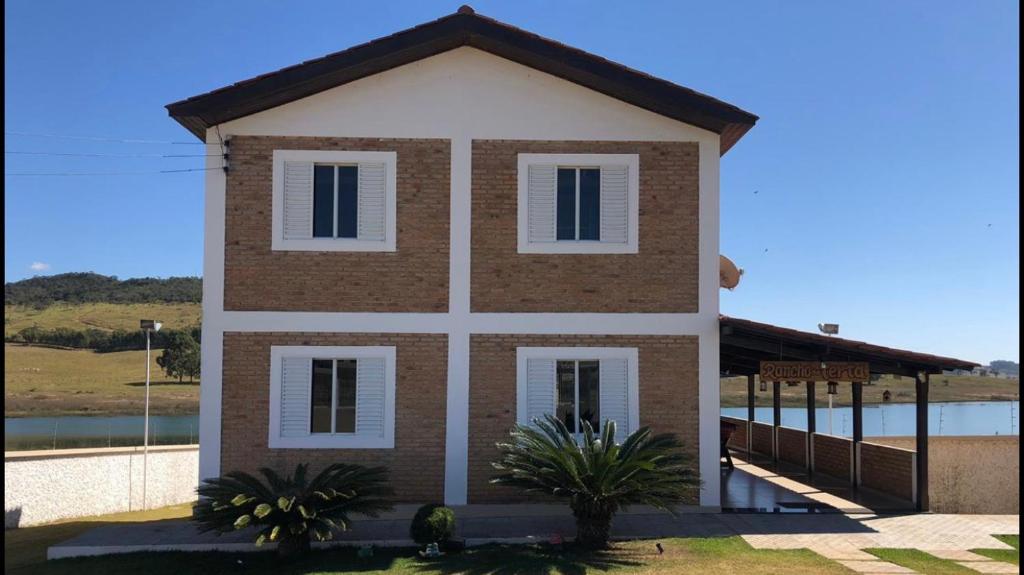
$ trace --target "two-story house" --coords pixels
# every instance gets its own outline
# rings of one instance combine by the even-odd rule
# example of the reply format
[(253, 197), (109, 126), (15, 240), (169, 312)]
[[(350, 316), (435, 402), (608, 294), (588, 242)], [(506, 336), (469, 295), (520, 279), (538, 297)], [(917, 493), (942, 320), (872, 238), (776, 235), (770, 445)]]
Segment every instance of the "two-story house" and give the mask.
[(699, 504), (719, 506), (719, 160), (755, 124), (756, 116), (713, 98), (475, 13), (465, 6), (455, 14), (352, 48), (169, 105), (170, 115), (207, 144), (211, 156), (206, 177), (200, 476), (271, 466), (287, 472), (299, 461), (318, 465), (339, 461), (388, 466), (399, 501), (467, 504), (515, 502), (519, 495), (489, 485), (495, 446), (514, 424), (551, 412), (572, 427), (614, 419), (623, 434), (644, 425), (682, 437), (707, 480)]

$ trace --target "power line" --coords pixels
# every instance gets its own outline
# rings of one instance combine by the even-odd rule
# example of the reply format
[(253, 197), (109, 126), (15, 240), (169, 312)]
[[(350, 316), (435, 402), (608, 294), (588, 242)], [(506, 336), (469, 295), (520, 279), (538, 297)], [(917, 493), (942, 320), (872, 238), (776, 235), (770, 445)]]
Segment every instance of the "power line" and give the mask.
[(121, 172), (84, 172), (80, 173), (76, 172), (39, 173), (33, 172), (13, 172), (3, 174), (6, 176), (58, 176), (62, 177), (71, 176), (111, 176), (134, 175), (144, 175), (173, 173), (194, 172), (214, 170), (222, 170), (222, 166), (217, 167), (167, 170), (151, 171)]
[(222, 154), (115, 154), (93, 153), (61, 153), (47, 152), (25, 151), (5, 151), (4, 154), (17, 155), (56, 156), (69, 157), (106, 157), (129, 158), (188, 158), (211, 157), (218, 157)]
[(206, 142), (201, 142), (189, 141), (185, 142), (181, 141), (168, 141), (141, 139), (124, 139), (101, 137), (52, 134), (5, 131), (5, 135), (32, 137), (38, 137), (64, 139), (112, 142), (136, 144), (186, 145), (206, 145)]

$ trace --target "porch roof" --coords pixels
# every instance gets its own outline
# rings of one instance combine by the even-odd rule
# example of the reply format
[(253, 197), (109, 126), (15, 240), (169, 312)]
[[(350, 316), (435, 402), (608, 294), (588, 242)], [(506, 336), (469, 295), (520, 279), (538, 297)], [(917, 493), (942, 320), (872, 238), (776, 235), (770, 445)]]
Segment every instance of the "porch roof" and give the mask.
[(944, 370), (961, 369), (972, 369), (980, 364), (963, 360), (886, 347), (859, 341), (812, 333), (723, 315), (720, 319), (720, 370), (731, 375), (749, 375), (758, 373), (761, 361), (775, 360), (790, 361), (851, 361), (868, 362), (872, 374), (894, 374), (906, 376), (913, 376), (920, 372), (940, 373)]

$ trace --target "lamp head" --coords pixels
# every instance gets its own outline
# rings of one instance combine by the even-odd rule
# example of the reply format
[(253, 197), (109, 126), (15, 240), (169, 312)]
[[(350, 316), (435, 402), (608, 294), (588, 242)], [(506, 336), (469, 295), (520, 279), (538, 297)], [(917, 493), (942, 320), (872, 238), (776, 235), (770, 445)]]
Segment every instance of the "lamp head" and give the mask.
[(140, 328), (145, 331), (149, 331), (158, 332), (162, 326), (162, 323), (152, 320), (148, 320), (144, 319), (140, 321)]

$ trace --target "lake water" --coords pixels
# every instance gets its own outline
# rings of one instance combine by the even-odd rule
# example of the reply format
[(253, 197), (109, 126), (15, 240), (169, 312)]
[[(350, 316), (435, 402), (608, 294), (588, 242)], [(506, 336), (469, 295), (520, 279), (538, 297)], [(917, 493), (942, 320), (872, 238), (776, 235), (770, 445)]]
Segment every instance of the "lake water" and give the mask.
[[(5, 418), (5, 450), (142, 445), (143, 421), (142, 416)], [(932, 403), (929, 407), (929, 434), (934, 435), (1019, 435), (1019, 402), (999, 402), (960, 402)], [(915, 435), (915, 404), (885, 404), (881, 405), (864, 405), (864, 436), (900, 436)], [(178, 416), (154, 416), (150, 418), (151, 445), (194, 443), (198, 441), (198, 415), (182, 415)], [(833, 435), (852, 436), (852, 407), (835, 407), (833, 411)], [(781, 425), (806, 430), (806, 409), (798, 407), (783, 407)], [(817, 409), (817, 429), (828, 434), (828, 407)], [(754, 420), (768, 423), (772, 421), (772, 407), (756, 407)], [(746, 418), (746, 407), (721, 408), (722, 415)]]
[[(68, 448), (143, 445), (144, 423), (142, 416), (123, 416), (101, 417), (66, 416), (53, 417), (5, 418), (5, 450)], [(181, 415), (177, 416), (150, 416), (150, 445), (158, 445), (196, 443), (198, 439), (198, 415)]]
[[(933, 403), (929, 404), (929, 435), (1019, 435), (1019, 401), (1001, 401), (997, 402), (953, 402)], [(864, 436), (904, 436), (916, 434), (916, 404), (901, 404), (863, 405)], [(835, 407), (832, 411), (832, 435), (852, 436), (852, 407)], [(804, 407), (782, 407), (781, 412), (782, 426), (805, 430), (807, 426), (807, 413)], [(829, 433), (828, 407), (818, 407), (816, 411), (816, 427), (819, 432)], [(755, 421), (772, 423), (773, 415), (771, 407), (755, 407)], [(744, 407), (721, 408), (722, 415), (746, 419), (748, 410)]]

